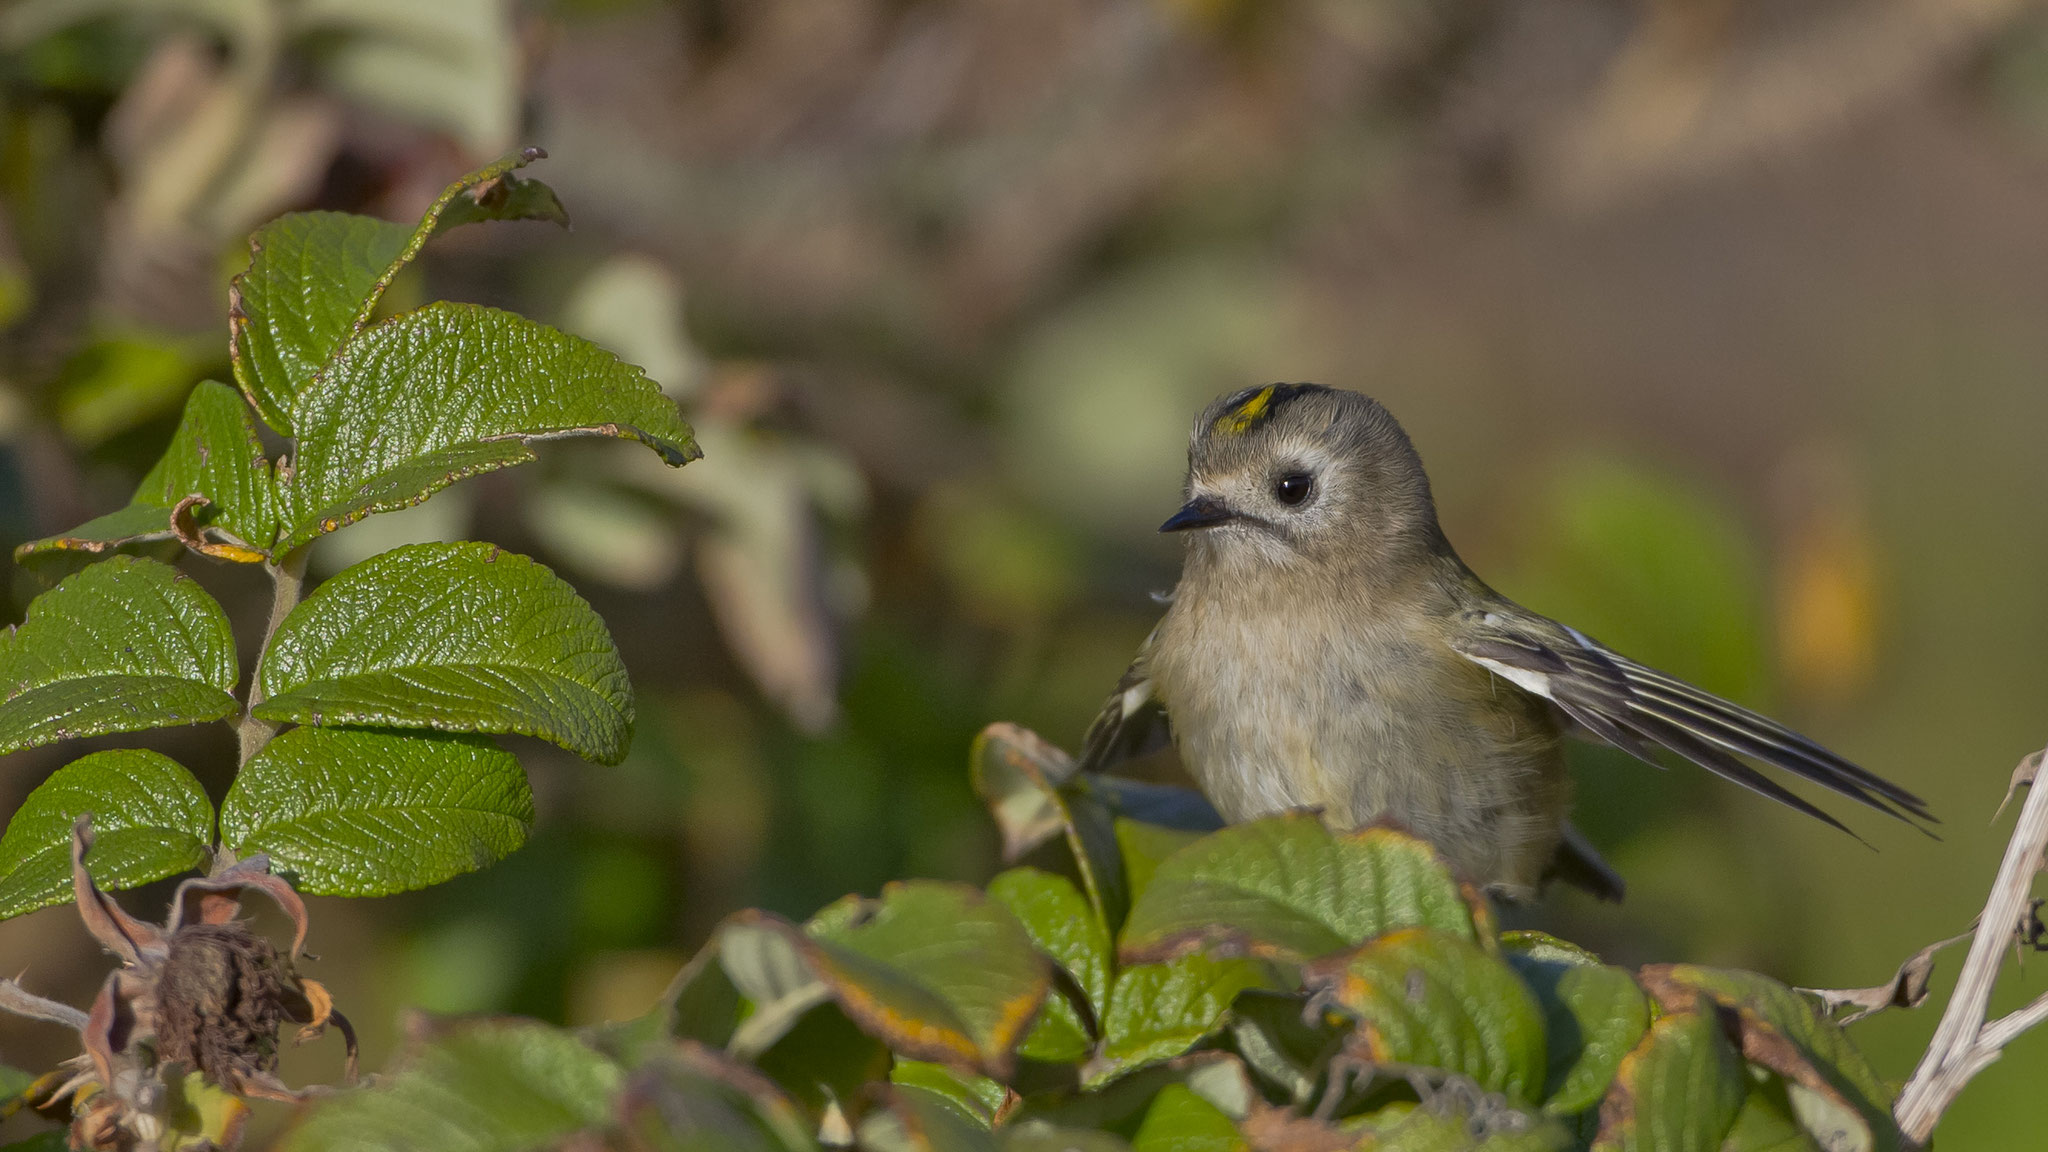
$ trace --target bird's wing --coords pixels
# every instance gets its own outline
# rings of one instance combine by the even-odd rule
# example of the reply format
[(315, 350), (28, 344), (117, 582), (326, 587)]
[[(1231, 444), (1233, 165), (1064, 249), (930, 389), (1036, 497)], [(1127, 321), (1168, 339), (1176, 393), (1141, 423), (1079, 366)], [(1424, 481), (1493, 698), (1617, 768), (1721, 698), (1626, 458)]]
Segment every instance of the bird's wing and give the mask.
[(1101, 772), (1123, 761), (1139, 757), (1164, 746), (1171, 737), (1165, 708), (1155, 695), (1148, 665), (1156, 631), (1148, 638), (1085, 734), (1078, 766), (1082, 772)]
[(1588, 732), (1654, 765), (1649, 745), (1661, 746), (1729, 780), (1846, 831), (1840, 822), (1737, 758), (1746, 757), (1806, 779), (1900, 819), (1938, 822), (1919, 797), (1865, 770), (1781, 724), (1620, 655), (1567, 626), (1514, 608), (1474, 611), (1463, 617), (1450, 645), (1461, 654), (1517, 686), (1547, 700)]

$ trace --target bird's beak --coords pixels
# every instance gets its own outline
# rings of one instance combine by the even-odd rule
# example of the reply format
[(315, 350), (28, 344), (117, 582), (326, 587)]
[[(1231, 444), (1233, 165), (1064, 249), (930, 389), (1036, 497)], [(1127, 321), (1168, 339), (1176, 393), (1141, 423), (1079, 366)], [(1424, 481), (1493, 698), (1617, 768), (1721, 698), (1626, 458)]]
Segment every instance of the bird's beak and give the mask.
[(1163, 533), (1212, 527), (1235, 519), (1236, 515), (1220, 499), (1205, 495), (1192, 498), (1176, 513), (1160, 526), (1159, 531)]

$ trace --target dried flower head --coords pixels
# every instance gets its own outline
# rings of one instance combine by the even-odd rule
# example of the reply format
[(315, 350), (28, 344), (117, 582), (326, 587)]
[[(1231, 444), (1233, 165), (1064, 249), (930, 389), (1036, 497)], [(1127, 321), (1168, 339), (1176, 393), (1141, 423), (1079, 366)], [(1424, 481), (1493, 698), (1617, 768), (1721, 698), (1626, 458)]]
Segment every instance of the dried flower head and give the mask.
[[(109, 975), (88, 1013), (35, 996), (10, 981), (0, 979), (0, 1009), (68, 1025), (81, 1033), (83, 1053), (30, 1091), (33, 1105), (48, 1112), (69, 1106), (73, 1148), (120, 1150), (234, 1145), (248, 1098), (294, 1101), (315, 1090), (293, 1091), (276, 1076), (279, 1027), (286, 1020), (301, 1024), (295, 1044), (320, 1036), (331, 1021), (342, 1033), (347, 1046), (347, 1078), (356, 1077), (356, 1043), (352, 1029), (321, 985), (294, 972), (309, 927), (303, 902), (261, 855), (238, 861), (223, 853), (207, 877), (187, 880), (176, 891), (167, 921), (160, 926), (133, 918), (94, 884), (84, 864), (93, 842), (89, 814), (72, 826), (72, 877), (79, 914), (92, 934), (123, 963)], [(180, 1133), (165, 1121), (173, 1103), (191, 1084), (188, 1072), (233, 1097), (233, 1103), (206, 1133)], [(285, 955), (238, 920), (241, 898), (252, 889), (270, 897), (290, 916), (296, 932)]]

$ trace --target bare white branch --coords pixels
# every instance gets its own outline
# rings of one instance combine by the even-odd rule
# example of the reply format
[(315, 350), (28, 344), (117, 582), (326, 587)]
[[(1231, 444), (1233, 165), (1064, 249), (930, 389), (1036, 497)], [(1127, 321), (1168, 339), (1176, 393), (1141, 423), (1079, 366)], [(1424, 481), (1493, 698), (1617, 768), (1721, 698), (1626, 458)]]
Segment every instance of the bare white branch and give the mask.
[(1924, 1145), (1942, 1115), (1969, 1080), (1998, 1058), (2003, 1048), (2024, 1031), (2048, 1018), (2048, 996), (1994, 1022), (1986, 1019), (1992, 990), (2016, 931), (2028, 911), (2032, 883), (2048, 850), (2048, 786), (2031, 786), (1977, 926), (1959, 980), (1928, 1049), (1893, 1107), (1902, 1133), (1916, 1146)]

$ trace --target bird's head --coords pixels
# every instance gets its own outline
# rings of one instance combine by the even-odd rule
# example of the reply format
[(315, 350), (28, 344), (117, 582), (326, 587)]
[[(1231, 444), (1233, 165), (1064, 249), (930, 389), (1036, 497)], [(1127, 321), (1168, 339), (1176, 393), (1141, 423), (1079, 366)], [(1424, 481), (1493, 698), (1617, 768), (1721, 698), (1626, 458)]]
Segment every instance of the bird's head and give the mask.
[(1188, 532), (1193, 552), (1219, 562), (1291, 567), (1307, 562), (1324, 571), (1354, 571), (1391, 565), (1444, 547), (1422, 462), (1398, 423), (1382, 405), (1363, 394), (1308, 384), (1279, 384), (1241, 390), (1215, 401), (1199, 416), (1192, 430), (1184, 506), (1161, 526), (1161, 532)]

